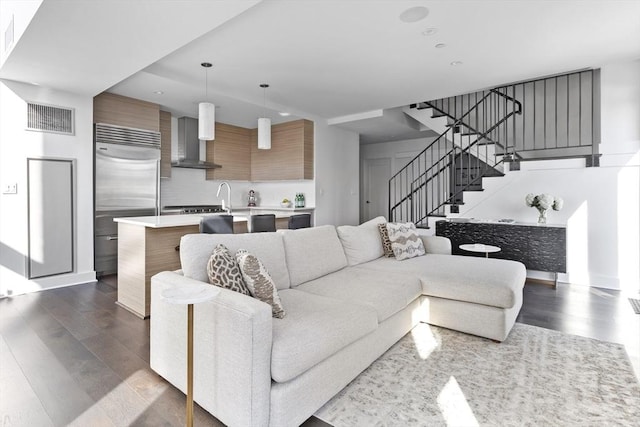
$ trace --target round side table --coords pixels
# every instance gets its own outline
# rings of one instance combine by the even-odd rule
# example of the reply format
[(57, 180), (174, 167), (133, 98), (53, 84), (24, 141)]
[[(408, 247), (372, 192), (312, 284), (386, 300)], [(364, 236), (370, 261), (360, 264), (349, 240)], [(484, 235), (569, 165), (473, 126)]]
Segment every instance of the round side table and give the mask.
[(214, 285), (202, 284), (171, 286), (164, 289), (161, 293), (161, 298), (170, 304), (187, 305), (187, 391), (186, 414), (186, 427), (193, 427), (193, 305), (214, 299), (221, 290)]
[(472, 252), (481, 253), (485, 253), (485, 257), (489, 257), (489, 253), (492, 253), (501, 251), (501, 248), (496, 246), (487, 245), (475, 243), (476, 244), (465, 244), (459, 245), (459, 248), (465, 251)]

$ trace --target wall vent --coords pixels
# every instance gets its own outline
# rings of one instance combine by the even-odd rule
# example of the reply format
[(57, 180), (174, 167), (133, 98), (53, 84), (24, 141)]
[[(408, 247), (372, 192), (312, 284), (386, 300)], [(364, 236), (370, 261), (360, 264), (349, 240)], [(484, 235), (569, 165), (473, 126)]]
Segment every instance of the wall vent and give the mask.
[(94, 127), (95, 131), (94, 136), (95, 143), (105, 143), (129, 145), (145, 145), (160, 148), (161, 140), (160, 132), (148, 130), (132, 128), (101, 123), (96, 123)]
[(29, 102), (27, 105), (27, 130), (47, 132), (58, 133), (70, 135), (74, 135), (74, 109), (70, 108), (60, 107)]

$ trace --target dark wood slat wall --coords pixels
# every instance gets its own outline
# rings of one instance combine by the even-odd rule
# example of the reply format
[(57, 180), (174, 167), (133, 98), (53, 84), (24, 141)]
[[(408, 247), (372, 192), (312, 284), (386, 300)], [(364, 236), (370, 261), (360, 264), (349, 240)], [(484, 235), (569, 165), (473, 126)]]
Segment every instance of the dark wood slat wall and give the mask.
[(501, 247), (501, 252), (492, 253), (490, 257), (519, 261), (526, 265), (526, 269), (559, 273), (566, 273), (566, 228), (562, 226), (549, 226), (514, 224), (455, 222), (442, 220), (436, 222), (436, 235), (446, 237), (451, 240), (453, 255), (473, 255), (458, 248), (460, 244), (479, 243)]

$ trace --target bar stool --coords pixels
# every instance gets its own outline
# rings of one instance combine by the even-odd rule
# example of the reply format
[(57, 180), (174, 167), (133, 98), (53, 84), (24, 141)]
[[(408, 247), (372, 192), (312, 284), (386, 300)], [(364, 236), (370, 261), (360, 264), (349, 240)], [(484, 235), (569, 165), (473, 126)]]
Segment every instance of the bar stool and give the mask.
[(208, 215), (210, 216), (205, 216), (200, 220), (199, 229), (200, 233), (217, 234), (234, 234), (233, 219), (233, 215)]
[(251, 215), (251, 232), (276, 232), (275, 214), (260, 214), (258, 215)]
[(310, 220), (311, 214), (297, 214), (289, 217), (288, 224), (288, 229), (310, 228)]

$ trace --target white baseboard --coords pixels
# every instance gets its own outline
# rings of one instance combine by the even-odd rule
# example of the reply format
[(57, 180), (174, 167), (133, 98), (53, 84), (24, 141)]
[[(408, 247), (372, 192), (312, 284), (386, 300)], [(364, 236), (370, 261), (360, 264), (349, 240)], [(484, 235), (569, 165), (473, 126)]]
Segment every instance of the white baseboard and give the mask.
[(3, 295), (0, 295), (0, 298), (14, 296), (29, 293), (87, 283), (97, 282), (95, 271), (89, 271), (87, 272), (63, 274), (49, 277), (29, 280), (23, 277), (14, 276), (10, 282), (3, 291)]

